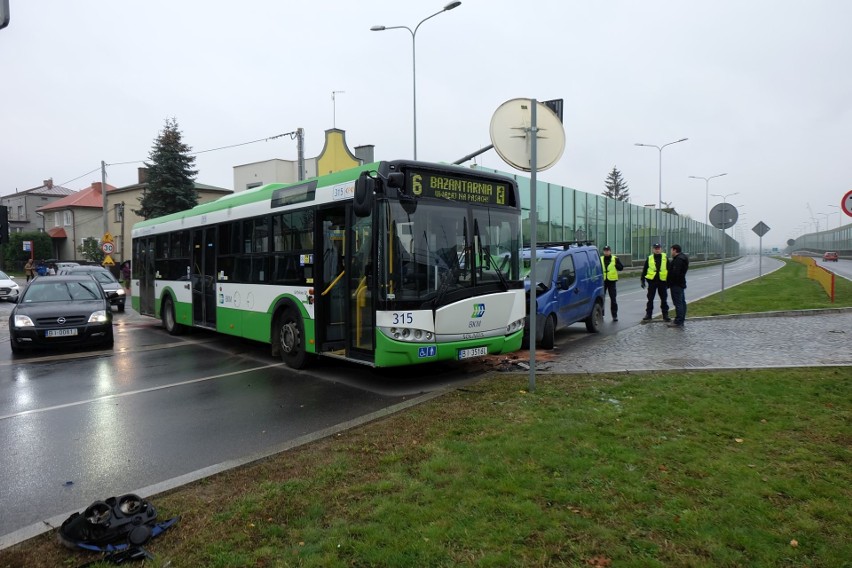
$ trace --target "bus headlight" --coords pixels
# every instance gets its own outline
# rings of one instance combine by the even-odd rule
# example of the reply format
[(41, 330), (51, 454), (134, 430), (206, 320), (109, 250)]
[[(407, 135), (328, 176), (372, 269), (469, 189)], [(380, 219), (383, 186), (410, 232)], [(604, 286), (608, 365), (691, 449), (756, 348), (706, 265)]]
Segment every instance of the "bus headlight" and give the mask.
[(386, 327), (379, 327), (379, 330), (385, 335), (395, 340), (416, 343), (426, 343), (434, 341), (434, 333), (430, 331), (416, 328)]

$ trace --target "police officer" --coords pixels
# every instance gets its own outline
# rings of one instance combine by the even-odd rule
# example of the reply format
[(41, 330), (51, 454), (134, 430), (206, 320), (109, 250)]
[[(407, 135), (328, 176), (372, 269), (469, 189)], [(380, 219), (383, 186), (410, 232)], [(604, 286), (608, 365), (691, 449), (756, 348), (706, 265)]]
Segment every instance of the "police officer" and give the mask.
[(661, 247), (660, 243), (654, 243), (652, 254), (648, 256), (644, 263), (640, 279), (642, 288), (646, 289), (646, 282), (648, 288), (646, 310), (645, 316), (642, 320), (642, 323), (646, 323), (651, 322), (654, 305), (654, 299), (655, 295), (659, 295), (662, 314), (664, 322), (670, 322), (669, 313), (669, 306), (667, 302), (667, 277), (668, 273), (667, 260), (665, 253), (661, 253)]
[(603, 249), (603, 255), (601, 259), (604, 277), (604, 295), (609, 294), (610, 300), (610, 312), (613, 323), (618, 321), (618, 316), (617, 292), (616, 288), (618, 277), (618, 271), (623, 270), (623, 265), (616, 255), (612, 255), (610, 246), (606, 245)]

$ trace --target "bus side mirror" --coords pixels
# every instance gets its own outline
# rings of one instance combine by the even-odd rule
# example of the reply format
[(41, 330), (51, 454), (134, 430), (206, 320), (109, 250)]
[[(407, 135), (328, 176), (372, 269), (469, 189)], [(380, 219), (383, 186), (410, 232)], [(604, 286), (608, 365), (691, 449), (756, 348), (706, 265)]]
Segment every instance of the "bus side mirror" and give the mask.
[(376, 187), (376, 180), (368, 175), (370, 174), (366, 171), (361, 173), (355, 183), (353, 211), (357, 217), (366, 217), (370, 215), (372, 211), (373, 199)]
[(405, 179), (405, 174), (401, 172), (392, 172), (388, 174), (387, 181), (387, 186), (391, 188), (397, 188), (399, 189), (404, 187)]

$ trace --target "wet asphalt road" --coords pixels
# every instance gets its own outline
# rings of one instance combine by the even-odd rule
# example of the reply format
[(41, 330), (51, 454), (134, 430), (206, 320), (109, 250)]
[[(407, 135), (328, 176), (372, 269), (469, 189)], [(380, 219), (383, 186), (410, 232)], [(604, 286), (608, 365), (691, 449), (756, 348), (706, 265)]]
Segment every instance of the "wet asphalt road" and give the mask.
[[(47, 354), (11, 359), (6, 322), (11, 303), (0, 306), (0, 446), (5, 450), (0, 466), (0, 548), (38, 533), (46, 519), (54, 522), (98, 499), (133, 491), (149, 494), (288, 447), (326, 429), (340, 427), (352, 420), (471, 379), (466, 367), (452, 366), (406, 369), (402, 378), (398, 372), (378, 372), (357, 365), (325, 360), (306, 372), (293, 372), (270, 357), (266, 346), (202, 332), (176, 338), (168, 336), (154, 320), (129, 313), (116, 315), (115, 350)], [(608, 312), (602, 336), (611, 335), (640, 322), (646, 300), (637, 278), (624, 278), (619, 285), (620, 322), (611, 323)], [(687, 292), (689, 302), (720, 289), (720, 266), (690, 270)], [(726, 266), (726, 287), (758, 276), (758, 258), (751, 255)], [(593, 337), (580, 323), (557, 334), (557, 344)], [(779, 261), (763, 257), (763, 274), (781, 266)]]
[[(326, 361), (305, 372), (294, 372), (270, 357), (266, 346), (204, 332), (173, 339), (153, 320), (129, 313), (115, 313), (116, 339), (114, 350), (40, 354), (12, 359), (5, 331), (0, 348), (0, 445), (3, 449), (0, 478), (0, 549), (42, 528), (42, 521), (78, 510), (99, 499), (136, 490), (146, 494), (280, 450), (325, 429), (332, 428), (465, 379), (465, 373), (437, 369), (407, 370), (405, 380), (394, 379), (393, 373), (379, 374), (365, 367)], [(11, 305), (2, 305), (3, 328)], [(25, 527), (23, 535), (9, 536)]]

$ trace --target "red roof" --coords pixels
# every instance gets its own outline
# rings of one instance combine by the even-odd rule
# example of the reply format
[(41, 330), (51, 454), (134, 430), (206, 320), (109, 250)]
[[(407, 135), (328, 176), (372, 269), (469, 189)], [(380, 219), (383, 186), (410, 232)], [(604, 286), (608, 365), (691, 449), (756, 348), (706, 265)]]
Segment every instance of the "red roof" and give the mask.
[[(49, 211), (66, 209), (74, 207), (103, 208), (103, 201), (101, 191), (101, 182), (94, 182), (90, 187), (74, 193), (37, 209), (37, 211)], [(112, 191), (116, 189), (114, 186), (107, 184), (107, 191)]]
[(67, 235), (65, 229), (61, 227), (53, 227), (47, 231), (48, 235), (52, 238), (67, 238)]

